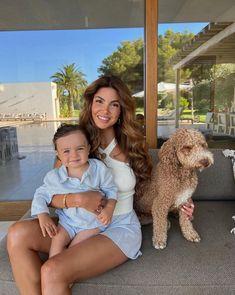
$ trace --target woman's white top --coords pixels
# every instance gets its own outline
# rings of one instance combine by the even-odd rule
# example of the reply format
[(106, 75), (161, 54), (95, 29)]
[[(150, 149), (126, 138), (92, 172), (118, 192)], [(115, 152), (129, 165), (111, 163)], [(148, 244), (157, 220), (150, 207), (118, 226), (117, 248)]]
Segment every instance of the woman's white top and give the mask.
[(114, 215), (126, 214), (133, 210), (133, 197), (135, 192), (136, 178), (134, 173), (129, 163), (121, 162), (109, 156), (117, 144), (115, 137), (111, 142), (105, 149), (99, 148), (100, 153), (105, 155), (104, 161), (107, 166), (111, 169), (114, 181), (118, 188), (118, 196), (116, 206), (114, 211)]

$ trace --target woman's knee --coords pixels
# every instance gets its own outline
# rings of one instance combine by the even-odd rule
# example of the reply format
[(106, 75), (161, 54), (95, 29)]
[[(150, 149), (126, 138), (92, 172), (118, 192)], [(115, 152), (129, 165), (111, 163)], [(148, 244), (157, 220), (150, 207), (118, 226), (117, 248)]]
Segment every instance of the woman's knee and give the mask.
[(27, 231), (23, 223), (21, 222), (17, 222), (13, 224), (9, 227), (9, 228), (7, 236), (7, 248), (10, 253), (12, 249), (17, 249), (27, 241)]
[(41, 275), (42, 285), (54, 285), (64, 283), (66, 283), (65, 276), (65, 270), (60, 260), (55, 258), (50, 258), (52, 259), (49, 259), (42, 265), (41, 270)]

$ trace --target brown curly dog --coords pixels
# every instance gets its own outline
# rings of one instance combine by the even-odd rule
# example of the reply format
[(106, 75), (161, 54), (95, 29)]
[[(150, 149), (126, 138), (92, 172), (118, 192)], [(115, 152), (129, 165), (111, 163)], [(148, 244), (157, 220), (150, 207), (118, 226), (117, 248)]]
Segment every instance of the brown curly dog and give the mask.
[(188, 201), (192, 196), (196, 188), (198, 181), (196, 171), (201, 170), (213, 164), (213, 156), (208, 150), (207, 144), (203, 136), (200, 132), (193, 129), (178, 129), (162, 146), (159, 152), (159, 162), (153, 172), (151, 183), (137, 202), (136, 206), (138, 211), (144, 213), (152, 213), (153, 223), (153, 244), (156, 249), (165, 249), (167, 242), (168, 212), (178, 210), (180, 227), (184, 237), (189, 241), (196, 242), (200, 242), (200, 237), (193, 227), (192, 223), (180, 209), (182, 205)]

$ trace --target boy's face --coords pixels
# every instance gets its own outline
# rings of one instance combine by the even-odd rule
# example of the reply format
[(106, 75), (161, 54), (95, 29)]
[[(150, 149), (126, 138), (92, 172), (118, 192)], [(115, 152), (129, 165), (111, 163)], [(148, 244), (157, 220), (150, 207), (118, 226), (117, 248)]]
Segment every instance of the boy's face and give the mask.
[(58, 139), (57, 138), (56, 145), (57, 149), (56, 153), (59, 159), (61, 160), (62, 164), (68, 168), (79, 168), (87, 164), (90, 147), (85, 136), (79, 131), (66, 135)]

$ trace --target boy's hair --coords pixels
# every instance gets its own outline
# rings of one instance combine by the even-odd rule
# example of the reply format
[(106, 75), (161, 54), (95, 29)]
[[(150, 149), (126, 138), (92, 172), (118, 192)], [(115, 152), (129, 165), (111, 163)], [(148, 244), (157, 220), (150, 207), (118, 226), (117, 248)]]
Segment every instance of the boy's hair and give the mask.
[(72, 133), (74, 133), (78, 131), (82, 133), (86, 138), (88, 142), (89, 145), (90, 143), (90, 141), (89, 136), (86, 130), (81, 126), (77, 124), (64, 124), (64, 123), (60, 125), (55, 133), (53, 138), (53, 142), (55, 150), (57, 149), (56, 143), (58, 139), (68, 135)]

